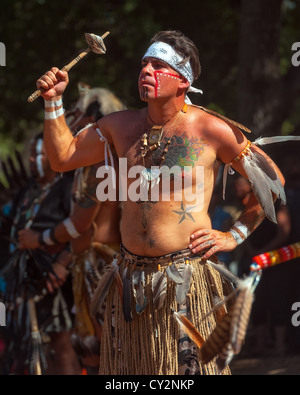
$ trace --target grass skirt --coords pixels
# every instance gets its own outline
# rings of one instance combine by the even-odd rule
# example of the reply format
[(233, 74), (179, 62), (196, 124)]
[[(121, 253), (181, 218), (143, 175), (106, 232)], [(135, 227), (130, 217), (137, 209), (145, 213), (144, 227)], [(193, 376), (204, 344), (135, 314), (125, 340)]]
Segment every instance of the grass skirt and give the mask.
[[(134, 263), (131, 258), (137, 256), (124, 252), (120, 267), (121, 278), (125, 267), (132, 271), (139, 268), (145, 272), (144, 292), (148, 302), (144, 311), (140, 315), (136, 311), (135, 298), (131, 295), (131, 307), (133, 319), (130, 323), (124, 320), (122, 301), (115, 283), (111, 287), (106, 300), (106, 309), (104, 325), (101, 340), (99, 375), (176, 375), (189, 374), (212, 375), (219, 374), (214, 360), (204, 366), (200, 361), (199, 350), (196, 346), (180, 328), (171, 310), (185, 314), (190, 321), (194, 324), (204, 339), (210, 335), (216, 324), (216, 317), (215, 312), (203, 320), (204, 316), (209, 313), (213, 306), (232, 291), (232, 286), (220, 276), (218, 272), (198, 256), (189, 257), (188, 262), (192, 267), (192, 277), (189, 291), (186, 298), (186, 304), (180, 305), (175, 301), (175, 290), (176, 284), (168, 278), (167, 283), (166, 297), (161, 308), (157, 311), (153, 305), (152, 277), (158, 270), (165, 271), (168, 265), (158, 264), (157, 258), (145, 258), (148, 263), (141, 265), (137, 264), (138, 258)], [(179, 253), (176, 257), (172, 253), (172, 262), (184, 255)], [(223, 376), (231, 373), (228, 367), (222, 371)]]

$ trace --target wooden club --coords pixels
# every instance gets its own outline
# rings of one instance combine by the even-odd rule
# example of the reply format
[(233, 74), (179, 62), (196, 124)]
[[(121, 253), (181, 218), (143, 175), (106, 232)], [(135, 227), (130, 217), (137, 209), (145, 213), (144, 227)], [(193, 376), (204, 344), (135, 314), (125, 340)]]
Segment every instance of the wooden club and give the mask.
[[(109, 31), (108, 31), (101, 36), (98, 36), (92, 33), (85, 33), (85, 37), (88, 45), (88, 48), (82, 52), (75, 58), (69, 63), (62, 68), (63, 71), (68, 71), (84, 57), (89, 53), (92, 51), (93, 52), (97, 54), (105, 54), (106, 52), (106, 47), (103, 40), (106, 37), (111, 33)], [(37, 99), (41, 94), (43, 90), (39, 89), (38, 88), (30, 97), (29, 95), (28, 102), (30, 103)]]

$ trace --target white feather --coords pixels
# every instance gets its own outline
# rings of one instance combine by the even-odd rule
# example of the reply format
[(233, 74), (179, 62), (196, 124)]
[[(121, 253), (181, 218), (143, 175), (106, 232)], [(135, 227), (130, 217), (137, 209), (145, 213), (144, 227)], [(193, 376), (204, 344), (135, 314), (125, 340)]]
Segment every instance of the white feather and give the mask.
[(300, 136), (274, 136), (272, 137), (261, 137), (255, 140), (252, 144), (259, 145), (259, 146), (276, 143), (282, 142), (293, 141), (300, 141)]
[(272, 192), (285, 204), (286, 200), (284, 189), (274, 169), (273, 170), (262, 155), (253, 151), (250, 155), (246, 155), (243, 159), (244, 168), (252, 187), (254, 193), (266, 215), (272, 222), (277, 223), (277, 222)]

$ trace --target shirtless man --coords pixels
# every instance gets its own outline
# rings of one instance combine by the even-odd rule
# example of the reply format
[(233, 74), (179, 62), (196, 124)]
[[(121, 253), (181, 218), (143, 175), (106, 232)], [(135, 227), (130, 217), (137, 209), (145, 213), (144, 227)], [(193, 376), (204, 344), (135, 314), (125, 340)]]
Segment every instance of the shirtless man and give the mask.
[[(115, 303), (114, 330), (115, 340), (111, 333), (111, 314), (106, 316), (107, 329), (102, 335), (102, 359), (100, 363), (100, 374), (193, 374), (199, 372), (205, 374), (216, 374), (214, 362), (203, 366), (197, 359), (196, 351), (188, 338), (181, 337), (178, 343), (178, 328), (172, 317), (172, 309), (186, 311), (205, 338), (216, 324), (213, 315), (201, 322), (201, 317), (209, 311), (213, 303), (212, 295), (218, 299), (223, 298), (224, 284), (217, 272), (204, 262), (218, 251), (231, 251), (252, 232), (263, 221), (264, 213), (256, 198), (252, 195), (235, 228), (225, 233), (211, 229), (211, 223), (208, 210), (220, 162), (231, 163), (234, 169), (246, 177), (241, 153), (246, 155), (259, 152), (272, 171), (283, 181), (283, 177), (273, 162), (260, 150), (254, 146), (249, 149), (248, 141), (238, 128), (194, 106), (185, 104), (186, 95), (193, 82), (200, 75), (200, 66), (197, 49), (193, 43), (179, 32), (158, 32), (142, 59), (138, 85), (141, 100), (147, 103), (146, 108), (113, 113), (99, 120), (96, 125), (86, 128), (75, 139), (67, 126), (61, 108), (61, 97), (68, 84), (68, 74), (54, 67), (37, 81), (37, 87), (42, 88), (45, 101), (45, 142), (52, 167), (57, 171), (65, 171), (99, 162), (104, 159), (104, 148), (113, 150), (118, 157), (127, 160), (128, 171), (135, 166), (141, 166), (140, 178), (149, 194), (152, 190), (152, 181), (161, 187), (163, 175), (150, 171), (151, 167), (178, 165), (182, 170), (181, 178), (192, 182), (195, 190), (196, 183), (202, 198), (191, 200), (189, 195), (175, 200), (175, 175), (171, 182), (170, 200), (157, 199), (131, 199), (130, 195), (136, 184), (136, 180), (128, 176), (126, 180), (128, 197), (123, 203), (121, 230), (123, 260), (120, 265), (120, 272), (123, 277), (123, 308), (121, 301), (114, 298), (114, 286), (107, 297), (107, 312)], [(180, 268), (188, 288), (181, 294), (182, 289), (170, 273)], [(196, 169), (204, 169), (204, 176), (200, 186)], [(130, 281), (134, 284), (132, 303), (128, 303), (131, 293)], [(191, 172), (183, 172), (185, 165)], [(193, 275), (189, 281), (190, 268)]]

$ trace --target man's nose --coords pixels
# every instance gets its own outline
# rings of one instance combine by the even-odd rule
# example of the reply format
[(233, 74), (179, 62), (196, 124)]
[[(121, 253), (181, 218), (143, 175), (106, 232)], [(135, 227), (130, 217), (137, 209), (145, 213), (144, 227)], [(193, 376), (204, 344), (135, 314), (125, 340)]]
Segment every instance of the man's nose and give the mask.
[(142, 72), (147, 75), (152, 75), (153, 71), (153, 67), (151, 63), (152, 62), (149, 62), (142, 67)]

